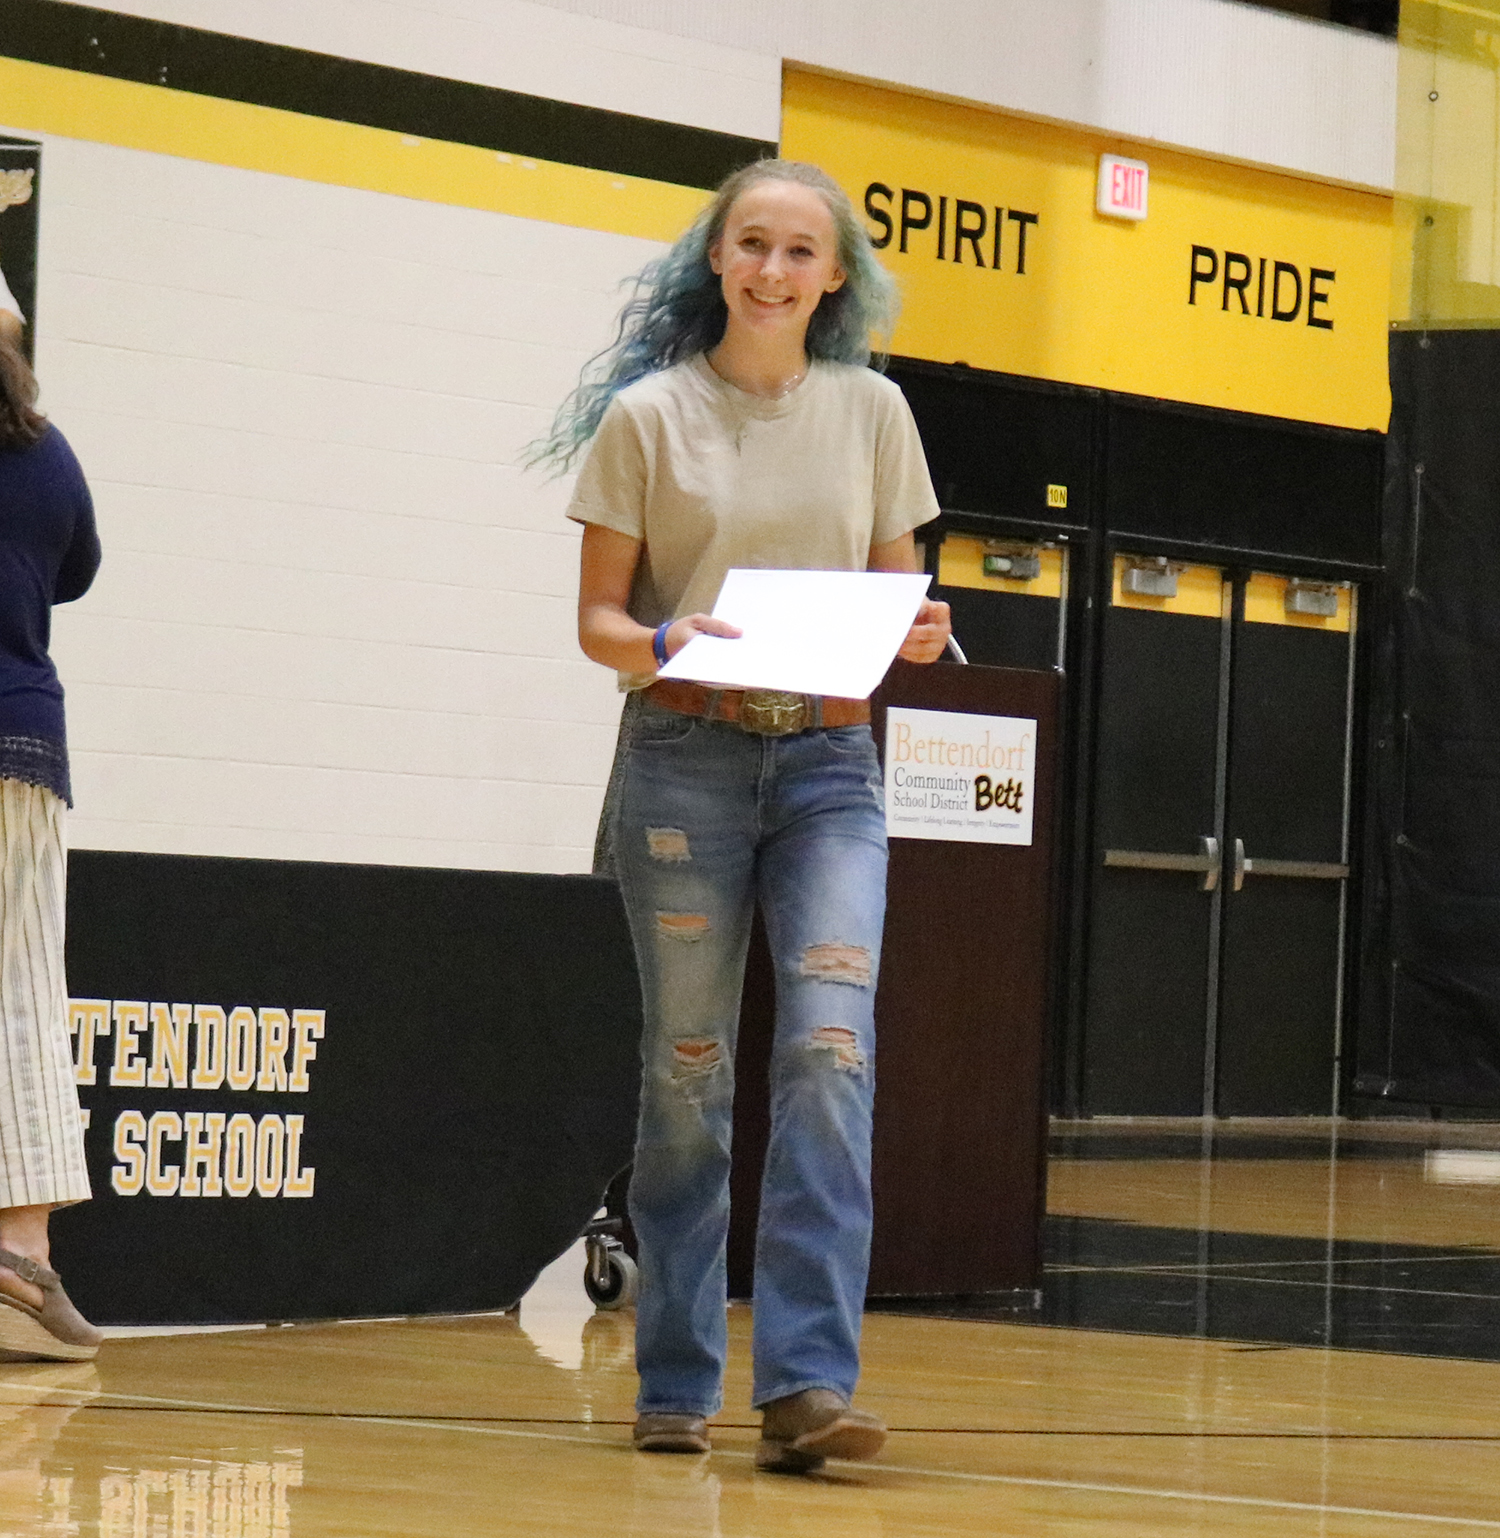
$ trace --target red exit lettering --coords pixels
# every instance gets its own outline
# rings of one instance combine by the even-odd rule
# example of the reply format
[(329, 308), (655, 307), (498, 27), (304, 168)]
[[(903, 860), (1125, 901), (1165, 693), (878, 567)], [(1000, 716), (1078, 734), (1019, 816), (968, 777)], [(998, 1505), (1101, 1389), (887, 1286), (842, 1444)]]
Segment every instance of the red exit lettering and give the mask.
[(1149, 189), (1149, 167), (1145, 162), (1104, 154), (1100, 158), (1097, 189), (1097, 211), (1102, 215), (1136, 221), (1146, 218)]
[(1112, 201), (1117, 207), (1135, 209), (1140, 208), (1143, 174), (1139, 169), (1117, 163), (1113, 168), (1112, 187)]

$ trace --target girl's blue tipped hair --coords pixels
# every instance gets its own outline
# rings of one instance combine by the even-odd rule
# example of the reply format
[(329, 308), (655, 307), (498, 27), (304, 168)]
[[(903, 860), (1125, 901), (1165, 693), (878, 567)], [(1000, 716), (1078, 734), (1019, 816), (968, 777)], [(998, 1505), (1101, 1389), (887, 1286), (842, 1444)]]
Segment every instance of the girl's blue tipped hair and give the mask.
[(767, 158), (740, 169), (723, 182), (714, 199), (670, 249), (634, 278), (632, 296), (621, 311), (615, 341), (586, 365), (579, 383), (559, 409), (548, 434), (526, 448), (524, 463), (568, 471), (593, 435), (615, 395), (637, 380), (712, 348), (722, 337), (728, 316), (719, 279), (710, 266), (709, 252), (721, 236), (732, 204), (748, 188), (767, 179), (793, 182), (816, 190), (829, 206), (838, 240), (838, 259), (846, 274), (844, 285), (821, 300), (809, 323), (806, 345), (811, 358), (861, 365), (884, 366), (884, 355), (872, 355), (871, 335), (888, 341), (900, 306), (895, 282), (878, 262), (868, 235), (843, 190), (820, 168), (801, 162)]

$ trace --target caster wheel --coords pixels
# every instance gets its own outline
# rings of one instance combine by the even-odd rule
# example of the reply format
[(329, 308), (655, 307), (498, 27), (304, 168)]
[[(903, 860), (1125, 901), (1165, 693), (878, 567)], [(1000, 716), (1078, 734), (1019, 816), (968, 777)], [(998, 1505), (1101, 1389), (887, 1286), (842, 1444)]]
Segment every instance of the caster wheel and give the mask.
[(604, 1257), (608, 1280), (601, 1284), (595, 1273), (595, 1268), (591, 1265), (586, 1268), (584, 1282), (586, 1292), (593, 1303), (601, 1310), (618, 1310), (630, 1307), (635, 1303), (638, 1287), (638, 1271), (635, 1261), (621, 1248), (608, 1250)]

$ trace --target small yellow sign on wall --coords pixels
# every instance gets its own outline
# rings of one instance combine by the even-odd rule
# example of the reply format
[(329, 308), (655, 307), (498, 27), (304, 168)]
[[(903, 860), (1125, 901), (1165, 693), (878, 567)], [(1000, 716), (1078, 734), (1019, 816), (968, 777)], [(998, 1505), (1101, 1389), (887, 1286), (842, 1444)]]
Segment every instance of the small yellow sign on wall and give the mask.
[(1052, 380), (1355, 428), (1386, 428), (1389, 415), (1386, 347), (1392, 237), (1392, 199), (1150, 147), (1150, 217), (1130, 222), (1096, 212), (1099, 156), (1134, 148), (1115, 139), (792, 70), (785, 78), (782, 154), (822, 164), (849, 193), (890, 270), (901, 280), (905, 308), (892, 344), (898, 353)]

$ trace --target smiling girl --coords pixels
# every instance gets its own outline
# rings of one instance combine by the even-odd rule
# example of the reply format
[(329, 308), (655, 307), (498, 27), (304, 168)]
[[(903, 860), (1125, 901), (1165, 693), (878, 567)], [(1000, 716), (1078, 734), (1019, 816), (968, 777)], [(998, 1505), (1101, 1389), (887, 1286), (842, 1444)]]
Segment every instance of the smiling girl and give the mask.
[[(886, 1433), (875, 1416), (852, 1408), (870, 1240), (870, 1145), (875, 1053), (874, 1006), (885, 898), (886, 843), (880, 775), (865, 701), (720, 690), (654, 676), (695, 634), (738, 635), (708, 613), (729, 568), (919, 571), (912, 531), (938, 514), (916, 428), (899, 388), (869, 367), (871, 330), (889, 333), (895, 295), (845, 194), (817, 167), (772, 159), (733, 174), (694, 226), (641, 279), (614, 346), (566, 404), (537, 457), (564, 467), (591, 440), (568, 514), (583, 525), (578, 636), (587, 656), (617, 670), (629, 697), (601, 839), (617, 869), (636, 947), (645, 1007), (642, 1098), (629, 1208), (640, 1245), (638, 1449), (706, 1452), (706, 1419), (722, 1405), (733, 1061), (752, 909), (760, 904), (775, 964), (777, 1003), (771, 1074), (771, 1122), (756, 1248), (753, 1403), (764, 1411), (758, 1466), (791, 1473), (878, 1452)], [(935, 661), (949, 637), (947, 605), (927, 601), (900, 652), (912, 662)]]

